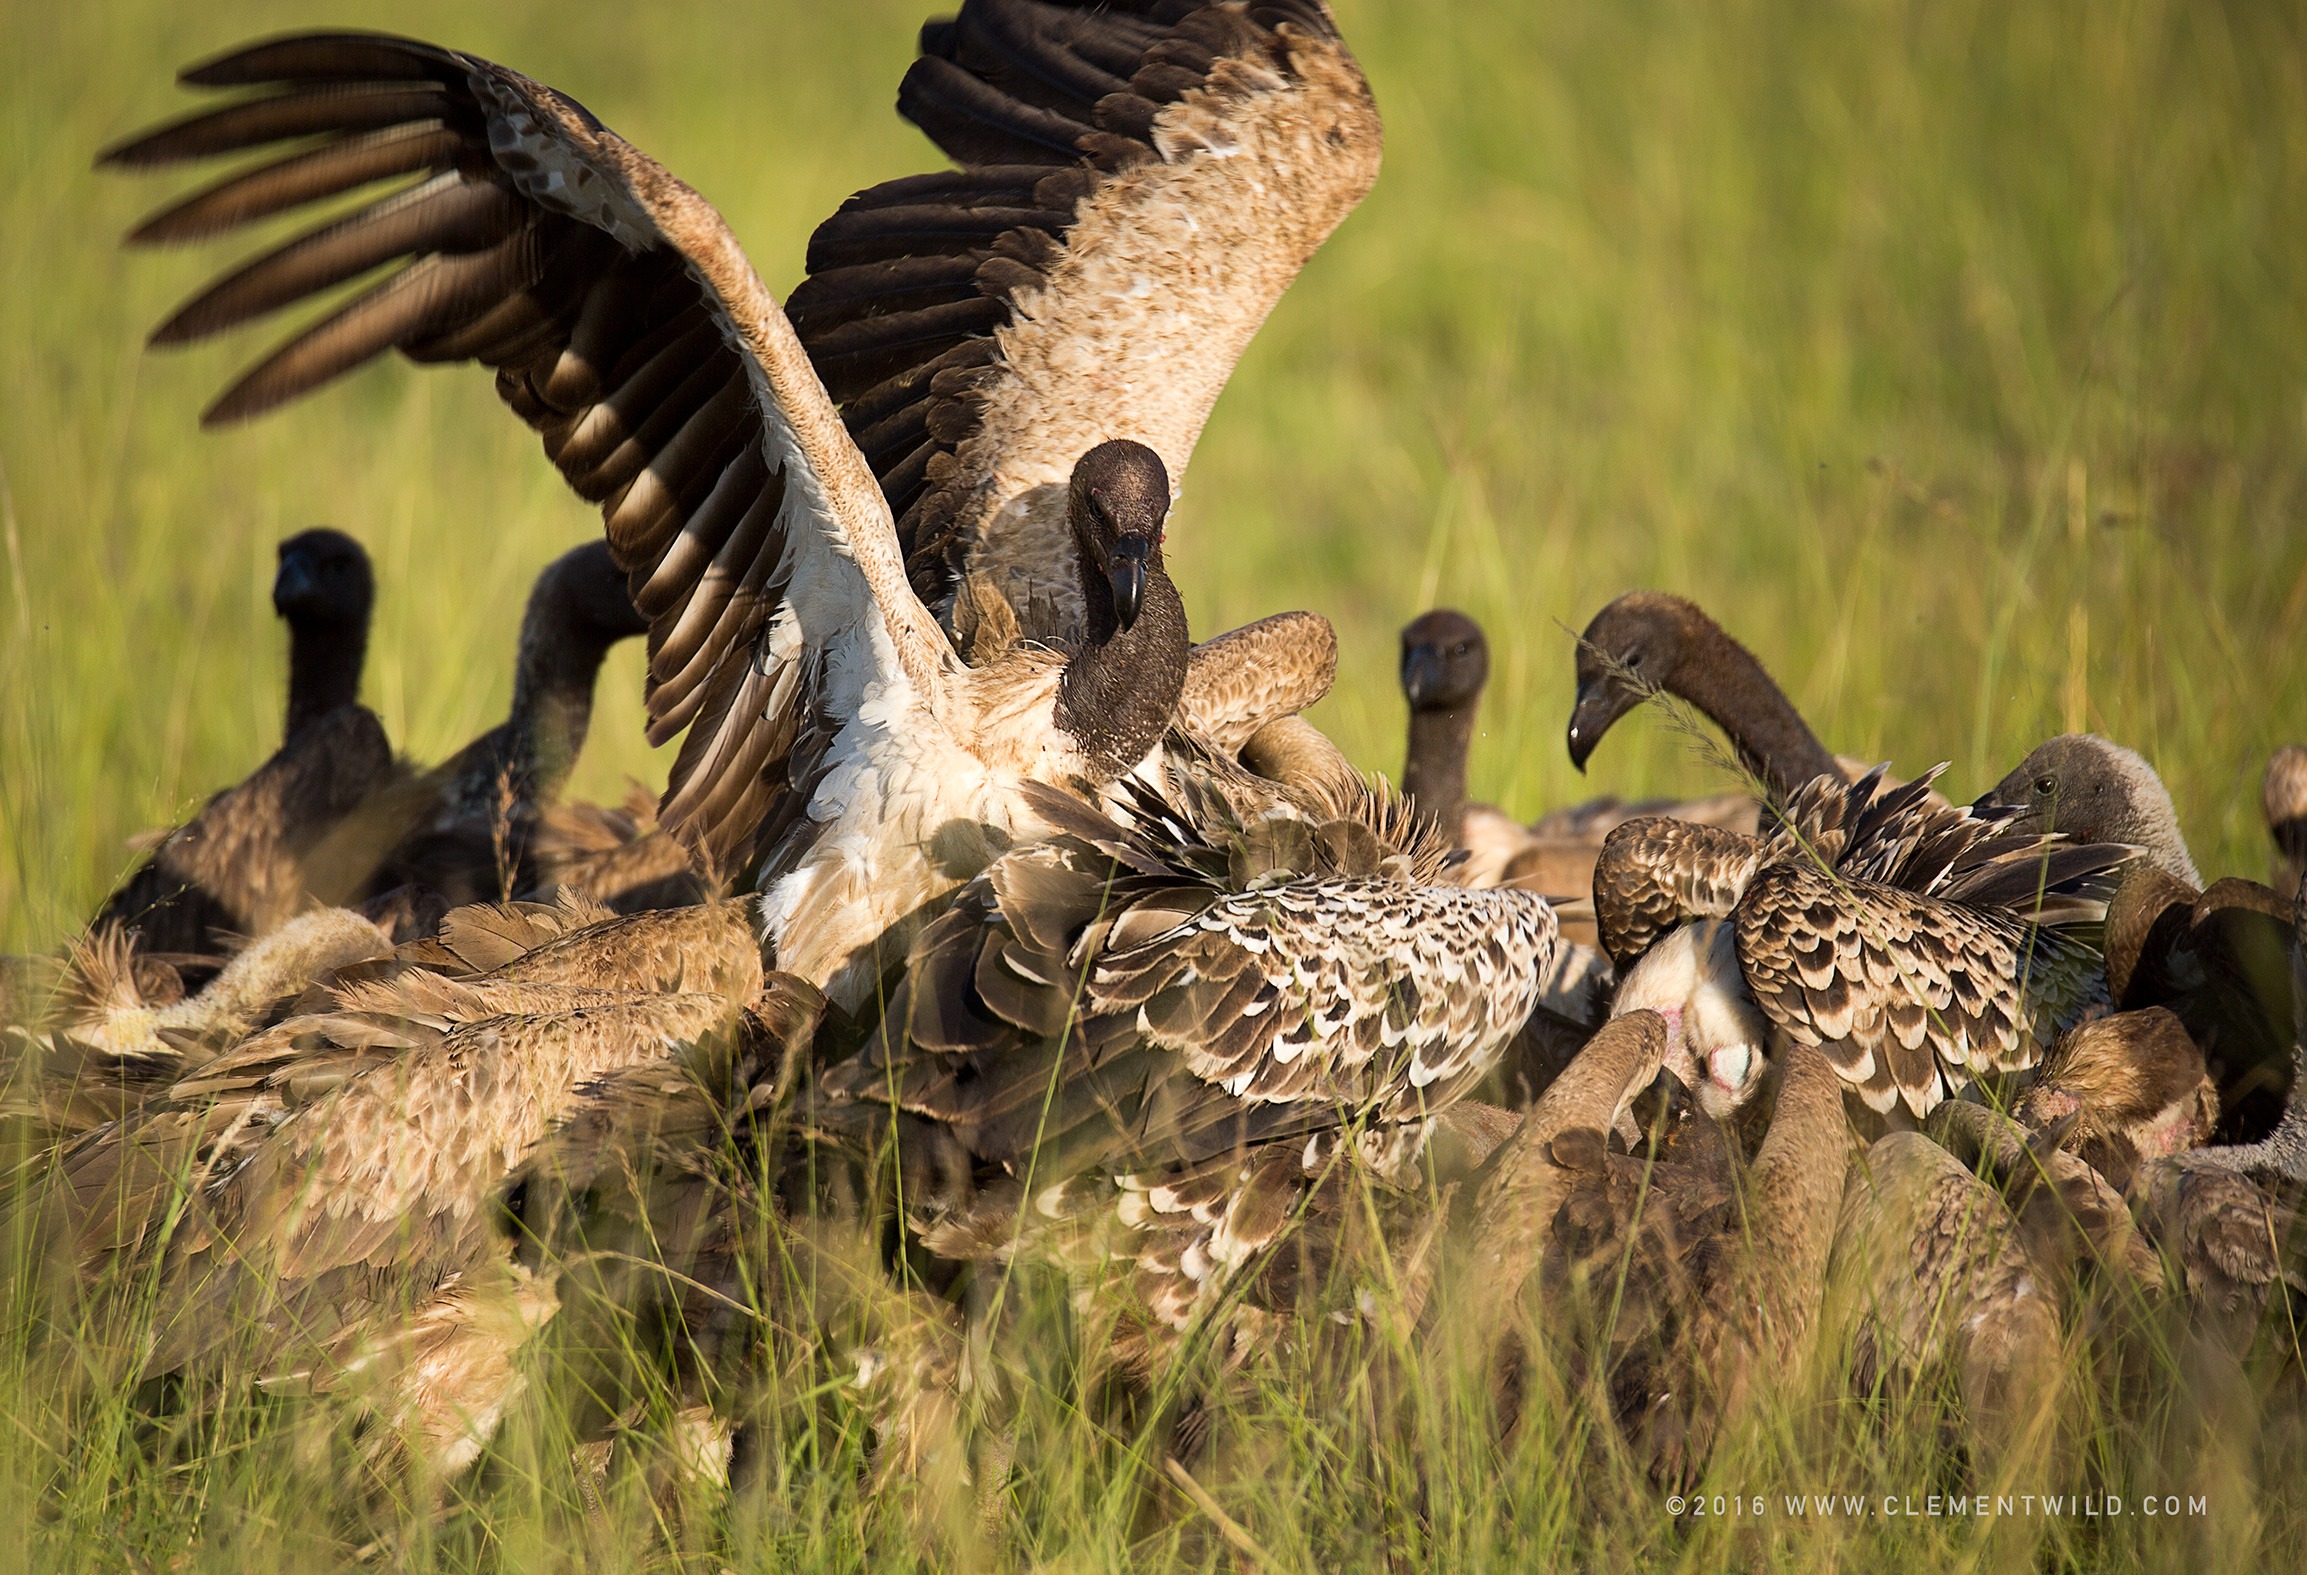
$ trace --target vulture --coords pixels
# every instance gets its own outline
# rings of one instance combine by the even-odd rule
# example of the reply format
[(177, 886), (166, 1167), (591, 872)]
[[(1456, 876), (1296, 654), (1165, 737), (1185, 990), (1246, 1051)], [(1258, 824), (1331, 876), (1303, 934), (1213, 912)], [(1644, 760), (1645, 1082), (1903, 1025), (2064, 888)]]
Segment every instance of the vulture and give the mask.
[(2220, 1094), (2203, 1055), (2178, 1016), (2159, 1006), (2087, 1020), (2064, 1034), (2014, 1108), (2018, 1120), (2038, 1131), (2073, 1116), (2061, 1147), (2076, 1154), (2118, 1191), (2127, 1190), (2142, 1164), (2191, 1150), (2210, 1141), (2220, 1117)]
[[(146, 1373), (175, 1372), (253, 1335), (272, 1383), (350, 1384), (368, 1367), (395, 1377), (372, 1403), (434, 1441), (439, 1472), (467, 1464), (510, 1397), (510, 1349), (558, 1306), (553, 1287), (514, 1265), (495, 1208), (506, 1184), (597, 1084), (646, 1068), (712, 1079), (763, 1012), (780, 1019), (795, 982), (764, 974), (749, 913), (731, 903), (613, 918), (577, 903), (557, 909), (460, 910), (444, 927), (444, 939), (404, 948), (398, 964), (322, 988), (297, 1014), (186, 1067), (169, 1087), (64, 1150), (44, 1227), (90, 1280), (151, 1307)], [(413, 1352), (459, 1349), (484, 1394), (444, 1387), (443, 1362)], [(496, 965), (459, 976), (467, 956)]]
[(2285, 896), (2297, 890), (2307, 869), (2307, 746), (2290, 743), (2272, 753), (2262, 779), (2262, 808), (2275, 849), (2269, 884)]
[(1694, 603), (1665, 593), (1629, 592), (1599, 611), (1580, 637), (1576, 662), (1576, 698), (1566, 737), (1571, 761), (1581, 772), (1604, 734), (1617, 720), (1658, 692), (1671, 694), (1693, 706), (1725, 732), (1742, 769), (1781, 803), (1813, 778), (1853, 779), (1867, 767), (1829, 752), (1756, 657)]
[(716, 869), (752, 871), (777, 963), (855, 1005), (879, 965), (872, 944), (1037, 828), (1026, 785), (1100, 786), (1133, 769), (1169, 728), (1189, 667), (1185, 620), (1160, 552), (1172, 487), (1235, 360), (1280, 293), (1376, 178), (1382, 136), (1369, 89), (1320, 0), (1105, 5), (974, 0), (925, 30), (898, 107), (961, 167), (887, 182), (854, 196), (811, 237), (807, 277), (781, 309), (711, 204), (564, 94), (474, 55), (380, 34), (275, 37), (191, 68), (189, 85), (236, 92), (230, 102), (115, 145), (105, 162), (138, 169), (271, 148), (275, 156), (171, 204), (131, 234), (140, 245), (198, 239), (389, 180), (390, 190), (258, 256), (188, 302), (154, 333), (159, 345), (195, 342), (395, 264), (258, 362), (205, 412), (211, 426), (257, 416), (392, 348), (420, 361), (480, 361), (577, 493), (602, 504), (608, 544), (650, 626), (650, 739), (685, 733), (661, 820)]
[(1720, 1426), (1801, 1360), (1818, 1317), (1849, 1142), (1838, 1077), (1822, 1055), (1798, 1044), (1786, 1055), (1768, 1128), (1750, 1163), (1741, 1163), (1731, 1134), (1699, 1116), (1663, 1155), (1613, 1150), (1610, 1136), (1662, 1065), (1668, 1034), (1657, 1015), (1636, 1011), (1613, 1020), (1572, 1063), (1492, 1155), (1466, 1222), (1466, 1305), (1488, 1322), (1535, 1277), (1551, 1329), (1576, 1330), (1616, 1419), (1658, 1479), (1683, 1484), (1700, 1476)]
[[(197, 993), (168, 995), (132, 951), (127, 933), (111, 927), (85, 935), (73, 949), (40, 1031), (9, 1030), (38, 1064), (14, 1089), (42, 1124), (42, 1145), (110, 1121), (181, 1076), (187, 1063), (205, 1060), (282, 1013), (315, 982), (339, 969), (391, 956), (392, 944), (381, 930), (358, 912), (322, 907), (300, 914), (247, 944)], [(172, 970), (158, 976), (162, 985), (180, 982)]]
[(2192, 1161), (2247, 1173), (2267, 1175), (2292, 1184), (2307, 1184), (2307, 883), (2303, 883), (2294, 896), (2289, 928), (2289, 982), (2292, 1008), (2291, 1075), (2280, 1118), (2272, 1132), (2258, 1142), (2214, 1146), (2196, 1150), (2187, 1157)]
[(394, 779), (394, 761), (382, 723), (356, 702), (376, 590), (369, 558), (358, 542), (335, 530), (314, 529), (283, 540), (272, 600), (290, 632), (289, 685), (282, 745), (249, 779), (214, 796), (187, 823), (164, 834), (147, 860), (109, 897), (90, 925), (91, 932), (124, 931), (134, 951), (212, 968), (241, 941), (273, 929), (308, 903), (312, 856), (318, 844), (358, 806)]
[(1410, 712), (1403, 789), (1420, 808), (1437, 819), (1470, 854), (1463, 877), (1469, 885), (1514, 884), (1558, 899), (1581, 900), (1590, 892), (1592, 867), (1603, 835), (1626, 819), (1660, 815), (1749, 832), (1756, 829), (1760, 808), (1749, 795), (1735, 793), (1686, 802), (1650, 801), (1632, 804), (1605, 797), (1555, 812), (1526, 827), (1492, 806), (1468, 801), (1468, 761), (1479, 703), (1489, 673), (1489, 646), (1479, 623), (1454, 609), (1434, 609), (1423, 614), (1401, 630), (1399, 681)]
[(2126, 843), (2139, 848), (2145, 860), (2170, 877), (2200, 890), (2205, 884), (2189, 852), (2169, 792), (2154, 769), (2138, 753), (2092, 734), (2069, 734), (2046, 741), (1983, 796), (1980, 803), (2013, 810), (2012, 830), (2064, 832), (2072, 841)]
[(820, 1096), (873, 1133), (892, 1123), (911, 1179), (904, 1192), (925, 1246), (950, 1258), (1007, 1257), (1024, 1241), (1092, 1218), (1119, 1229), (1111, 1254), (1133, 1282), (1146, 1321), (1121, 1359), (1134, 1366), (1159, 1353), (1271, 1246), (1338, 1165), (1401, 1183), (1419, 1158), (1435, 1118), (1478, 1084), (1533, 1007), (1557, 936), (1551, 909), (1532, 893), (1441, 884), (1447, 843), (1388, 791), (1353, 780), (1284, 804), (1220, 760), (1168, 765), (1162, 795), (1140, 787), (1116, 819), (1046, 789), (1033, 790), (1060, 832), (999, 859), (918, 937), (864, 1046), (820, 1077)]
[(1951, 1377), (1983, 1477), (2036, 1456), (2053, 1435), (2070, 1358), (2061, 1330), (2063, 1287), (2028, 1252), (2028, 1237), (1998, 1191), (1932, 1138), (1905, 1130), (1884, 1135), (1851, 1167), (1835, 1238), (1829, 1278), (1852, 1287), (1854, 1383), (1862, 1393)]
[[(378, 806), (374, 824), (361, 817), (347, 824), (346, 835), (343, 859), (350, 870), (373, 864), (364, 886), (372, 901), (414, 887), (431, 918), (453, 907), (529, 893), (537, 884), (536, 843), (582, 748), (589, 727), (599, 670), (615, 643), (647, 632), (605, 543), (592, 542), (560, 555), (537, 576), (521, 621), (508, 717)], [(386, 851), (377, 863), (374, 848), (380, 840)]]
[[(2105, 916), (2109, 873), (2135, 850), (2003, 830), (2009, 812), (1934, 804), (1929, 776), (1893, 788), (1878, 768), (1855, 783), (1819, 776), (1799, 789), (1787, 805), (1787, 823), (1767, 839), (1664, 819), (1632, 820), (1611, 833), (1595, 871), (1595, 908), (1603, 947), (1621, 972), (1616, 1009), (1661, 1008), (1670, 1025), (1668, 1063), (1692, 1077), (1712, 1073), (1700, 1102), (1734, 1107), (1762, 1064), (1755, 1031), (1821, 1048), (1862, 1102), (1881, 1115), (1902, 1107), (1916, 1120), (1981, 1075), (2031, 1069), (2064, 1030), (2107, 1001), (2100, 954), (2086, 938)], [(1730, 924), (1677, 947), (1659, 944), (1692, 919)]]
[(2175, 1014), (2199, 1047), (2218, 1090), (2219, 1140), (2231, 1143), (2265, 1136), (2282, 1118), (2289, 1087), (2298, 996), (2291, 962), (2295, 924), (2291, 902), (2256, 882), (2228, 876), (2202, 891), (2144, 859), (2127, 873), (2108, 907), (2105, 950), (2111, 1000), (2127, 1013), (2160, 1006)]

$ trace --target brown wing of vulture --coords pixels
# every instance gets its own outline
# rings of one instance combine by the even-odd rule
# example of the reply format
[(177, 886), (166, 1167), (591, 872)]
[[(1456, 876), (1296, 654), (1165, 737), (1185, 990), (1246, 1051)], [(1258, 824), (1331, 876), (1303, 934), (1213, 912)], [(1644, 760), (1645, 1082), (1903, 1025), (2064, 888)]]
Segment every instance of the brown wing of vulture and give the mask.
[(1388, 861), (1368, 816), (1327, 822), (1265, 821), (1234, 838), (1184, 820), (1147, 794), (1130, 828), (1051, 802), (1068, 834), (1003, 858), (921, 936), (867, 1052), (826, 1077), (827, 1088), (865, 1108), (886, 1104), (944, 1126), (980, 1161), (1055, 1177), (1088, 1169), (1196, 1165), (1255, 1142), (1333, 1133), (1353, 1121), (1411, 1122), (1471, 1087), (1527, 1014), (1555, 931), (1544, 901), (1524, 892), (1464, 890), (1415, 882), (1416, 856)]
[(479, 360), (579, 495), (602, 503), (609, 541), (651, 626), (648, 709), (653, 743), (689, 730), (664, 803), (663, 823), (727, 867), (758, 856), (800, 818), (862, 683), (901, 687), (934, 710), (954, 656), (943, 629), (906, 583), (943, 608), (965, 569), (983, 568), (1039, 635), (1062, 634), (1080, 615), (1063, 528), (1066, 473), (1100, 439), (1126, 434), (1153, 447), (1177, 476), (1232, 364), (1291, 276), (1375, 179), (1380, 135), (1365, 83), (1318, 3), (1065, 7), (1031, 0), (972, 0), (954, 21), (929, 25), (899, 107), (966, 167), (883, 184), (855, 197), (816, 234), (788, 323), (711, 207), (569, 97), (475, 56), (378, 34), (314, 34), (269, 40), (189, 70), (190, 85), (255, 92), (114, 147), (105, 162), (143, 168), (268, 147), (284, 155), (178, 201), (133, 232), (138, 243), (190, 241), (390, 180), (387, 194), (262, 255), (196, 296), (154, 333), (157, 345), (200, 340), (399, 264), (261, 360), (209, 408), (210, 425), (248, 419), (392, 349), (420, 361)]

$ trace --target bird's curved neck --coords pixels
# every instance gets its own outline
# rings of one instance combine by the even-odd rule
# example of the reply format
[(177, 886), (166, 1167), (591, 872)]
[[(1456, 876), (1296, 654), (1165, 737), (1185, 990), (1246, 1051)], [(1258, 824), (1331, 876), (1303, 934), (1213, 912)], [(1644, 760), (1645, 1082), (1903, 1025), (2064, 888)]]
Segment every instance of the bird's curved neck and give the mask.
[(1782, 795), (1819, 776), (1839, 776), (1837, 763), (1754, 655), (1711, 621), (1695, 620), (1687, 633), (1685, 652), (1664, 687), (1696, 707), (1725, 732), (1743, 764)]
[(285, 742), (334, 709), (357, 701), (368, 635), (366, 620), (304, 619), (291, 621), (288, 696), (283, 736)]
[(524, 796), (541, 801), (555, 796), (571, 771), (587, 735), (599, 671), (613, 642), (551, 606), (535, 608), (524, 626), (507, 726), (508, 764), (519, 775)]
[(1186, 675), (1190, 638), (1182, 598), (1158, 561), (1149, 570), (1138, 617), (1129, 629), (1121, 630), (1110, 587), (1084, 548), (1081, 555), (1081, 578), (1085, 608), (1085, 638), (1060, 675), (1055, 710), (1055, 722), (1073, 737), (1102, 780), (1113, 780), (1134, 767), (1164, 734), (1173, 720)]
[(1413, 708), (1410, 715), (1402, 789), (1416, 805), (1455, 839), (1467, 799), (1469, 758), (1478, 702), (1471, 699), (1462, 705), (1444, 708)]
[(1823, 1282), (1840, 1201), (1843, 1151), (1848, 1142), (1840, 1080), (1817, 1049), (1797, 1045), (1786, 1055), (1773, 1120), (1746, 1179), (1758, 1248), (1754, 1259), (1761, 1276), (1757, 1298), (1776, 1321), (1796, 1324), (1788, 1332), (1797, 1338), (1817, 1304), (1815, 1288)]

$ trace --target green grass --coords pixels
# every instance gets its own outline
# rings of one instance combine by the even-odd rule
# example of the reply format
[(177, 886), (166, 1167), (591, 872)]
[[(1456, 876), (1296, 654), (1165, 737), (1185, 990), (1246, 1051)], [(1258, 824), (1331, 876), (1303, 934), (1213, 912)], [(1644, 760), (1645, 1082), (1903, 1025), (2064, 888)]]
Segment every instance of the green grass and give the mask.
[[(2081, 724), (2141, 748), (2163, 772), (2207, 872), (2262, 872), (2256, 774), (2272, 746), (2307, 731), (2307, 290), (2307, 17), (2284, 4), (1727, 1), (1345, 3), (1340, 11), (1388, 120), (1386, 174), (1261, 333), (1209, 424), (1170, 541), (1198, 633), (1297, 605), (1328, 613), (1345, 647), (1337, 692), (1315, 715), (1367, 767), (1399, 762), (1394, 629), (1427, 604), (1455, 602), (1487, 623), (1497, 655), (1474, 787), (1526, 816), (1592, 791), (1696, 791), (1716, 785), (1656, 716), (1623, 724), (1579, 781), (1563, 757), (1573, 630), (1616, 592), (1642, 584), (1693, 594), (1765, 658), (1833, 748), (1917, 769), (1948, 759), (1954, 792), (1976, 792), (2049, 733)], [(204, 438), (195, 414), (256, 343), (147, 357), (140, 338), (218, 259), (122, 255), (114, 239), (161, 191), (89, 170), (97, 145), (178, 108), (173, 69), (255, 32), (323, 23), (381, 25), (488, 53), (567, 89), (722, 205), (774, 289), (795, 281), (805, 234), (844, 194), (930, 157), (888, 108), (924, 2), (608, 5), (0, 3), (0, 951), (53, 948), (132, 862), (122, 842), (245, 772), (276, 734), (283, 647), (265, 599), (277, 537), (325, 521), (369, 543), (384, 587), (366, 694), (409, 754), (438, 759), (502, 713), (521, 596), (540, 564), (598, 529), (477, 377), (386, 365), (258, 426)], [(1217, 1491), (1287, 1567), (1425, 1562), (1822, 1566), (2285, 1562), (2303, 1530), (2296, 1423), (2273, 1411), (2222, 1454), (2209, 1542), (2170, 1541), (2142, 1520), (1987, 1535), (1961, 1521), (1676, 1531), (1645, 1494), (1541, 1441), (1503, 1458), (1445, 1405), (1407, 1446), (1334, 1384), (1263, 1391), (1251, 1406), (1270, 1458)], [(39, 1528), (0, 1551), (48, 1567), (299, 1565), (324, 1514), (275, 1411), (236, 1409), (194, 1448), (137, 1437), (128, 1410), (29, 1366), (19, 1330), (0, 1366), (0, 1525)], [(832, 1449), (732, 1513), (734, 1567), (855, 1567), (911, 1548), (903, 1513), (868, 1501)], [(426, 1546), (448, 1565), (556, 1566), (582, 1556), (546, 1421), (519, 1421), (477, 1492), (487, 1508)], [(1764, 1428), (1717, 1472), (1727, 1489), (1909, 1491), (1946, 1469), (1919, 1425)], [(1160, 1561), (1173, 1544), (1129, 1545), (1063, 1429), (1032, 1463), (1026, 1553), (1074, 1567)], [(637, 654), (613, 659), (576, 791), (603, 798), (665, 769), (640, 743)], [(2114, 1418), (2094, 1435), (2109, 1470), (2137, 1473), (2149, 1436)], [(1194, 1564), (1231, 1557), (1202, 1538), (1175, 1550)]]

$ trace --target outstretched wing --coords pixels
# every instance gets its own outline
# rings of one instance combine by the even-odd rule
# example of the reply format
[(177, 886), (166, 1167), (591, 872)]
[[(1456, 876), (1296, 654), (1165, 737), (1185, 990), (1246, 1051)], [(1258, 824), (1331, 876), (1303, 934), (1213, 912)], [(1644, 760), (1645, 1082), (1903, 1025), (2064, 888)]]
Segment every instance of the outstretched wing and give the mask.
[(1286, 286), (1376, 180), (1382, 135), (1368, 87), (1320, 0), (966, 0), (956, 18), (927, 25), (897, 107), (963, 168), (886, 182), (854, 196), (812, 236), (806, 279), (789, 302), (796, 328), (888, 496), (917, 592), (943, 610), (966, 574), (987, 573), (1034, 638), (1073, 635), (1082, 612), (1063, 520), (1065, 484), (1077, 457), (1103, 440), (1127, 436), (1155, 449), (1175, 482), (1234, 363)]
[(908, 589), (887, 503), (786, 320), (713, 207), (566, 96), (477, 57), (380, 34), (337, 33), (275, 38), (186, 71), (191, 86), (254, 90), (229, 104), (135, 137), (104, 155), (108, 164), (147, 168), (266, 148), (286, 155), (235, 173), (150, 217), (129, 238), (139, 245), (197, 240), (393, 179), (386, 194), (260, 255), (190, 300), (153, 334), (155, 345), (191, 343), (299, 303), (391, 264), (391, 272), (279, 345), (205, 412), (210, 426), (246, 419), (297, 397), (392, 348), (420, 361), (477, 361), (496, 369), (499, 395), (534, 428), (573, 489), (602, 505), (609, 542), (651, 627), (648, 705), (652, 743), (690, 727), (662, 812), (667, 827), (720, 860), (740, 854), (774, 808), (781, 826), (804, 805), (829, 718), (853, 715), (866, 696), (900, 685), (934, 707), (952, 653), (940, 629)]

